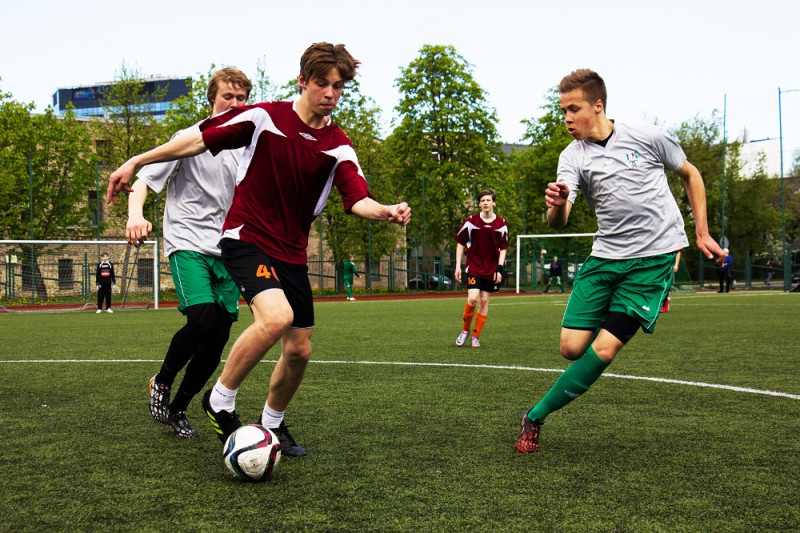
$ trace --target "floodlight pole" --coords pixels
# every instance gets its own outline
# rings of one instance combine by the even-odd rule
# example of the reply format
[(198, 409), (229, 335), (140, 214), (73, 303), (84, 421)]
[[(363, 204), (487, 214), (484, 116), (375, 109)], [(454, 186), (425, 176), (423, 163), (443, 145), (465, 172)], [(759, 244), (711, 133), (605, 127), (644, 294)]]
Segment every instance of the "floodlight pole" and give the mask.
[(727, 106), (727, 94), (724, 95), (723, 120), (723, 149), (722, 172), (721, 195), (721, 233), (720, 242), (725, 248), (725, 201), (726, 189), (725, 184), (726, 151), (727, 145), (726, 128)]
[(785, 212), (785, 182), (783, 160), (783, 146), (781, 93), (796, 92), (800, 91), (800, 89), (784, 90), (783, 92), (779, 86), (778, 89), (779, 132), (780, 168), (781, 211), (782, 231), (782, 250), (784, 269), (784, 290), (789, 290), (791, 287), (791, 261), (790, 254), (787, 253), (787, 242)]

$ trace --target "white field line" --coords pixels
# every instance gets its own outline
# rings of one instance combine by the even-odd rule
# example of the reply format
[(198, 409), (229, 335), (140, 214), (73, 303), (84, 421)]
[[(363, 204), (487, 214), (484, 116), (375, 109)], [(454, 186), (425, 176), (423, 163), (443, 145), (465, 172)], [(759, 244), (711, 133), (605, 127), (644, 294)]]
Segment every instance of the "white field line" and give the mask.
[[(512, 370), (536, 372), (561, 373), (564, 369), (554, 369), (518, 366), (512, 365), (492, 365), (421, 362), (374, 361), (312, 360), (311, 363), (324, 364), (379, 365), (410, 366), (504, 370)], [(719, 384), (653, 377), (627, 375), (611, 373), (604, 373), (602, 377), (648, 381), (660, 383), (719, 389), (730, 391), (800, 400), (800, 394), (796, 394)], [(44, 364), (54, 364), (77, 363), (83, 364), (102, 363), (159, 363), (163, 360), (147, 359), (117, 359), (103, 360), (81, 359), (67, 359), (63, 360), (0, 360), (0, 364), (27, 364), (31, 363)], [(261, 360), (262, 363), (277, 363), (273, 360)]]

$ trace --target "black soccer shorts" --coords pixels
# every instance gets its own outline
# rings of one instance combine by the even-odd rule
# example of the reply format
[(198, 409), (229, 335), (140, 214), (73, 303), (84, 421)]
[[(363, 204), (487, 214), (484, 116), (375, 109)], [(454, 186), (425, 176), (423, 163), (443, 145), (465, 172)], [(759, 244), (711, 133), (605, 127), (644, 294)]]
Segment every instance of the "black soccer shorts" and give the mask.
[(314, 327), (313, 297), (309, 280), (307, 265), (295, 265), (272, 258), (254, 244), (224, 237), (219, 243), (222, 253), (222, 260), (226, 269), (236, 283), (248, 306), (258, 294), (266, 290), (282, 290), (286, 297), (294, 313), (294, 319), (290, 327), (302, 329)]

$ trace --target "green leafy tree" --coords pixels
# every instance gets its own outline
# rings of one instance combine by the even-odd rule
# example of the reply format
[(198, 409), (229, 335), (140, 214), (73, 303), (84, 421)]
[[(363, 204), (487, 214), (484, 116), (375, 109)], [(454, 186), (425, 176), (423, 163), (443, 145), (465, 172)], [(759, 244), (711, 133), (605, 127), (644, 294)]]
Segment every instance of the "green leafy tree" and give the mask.
[[(168, 140), (170, 134), (151, 112), (153, 103), (163, 100), (166, 89), (154, 92), (146, 92), (146, 82), (139, 69), (131, 69), (123, 62), (112, 83), (101, 96), (101, 103), (105, 112), (105, 117), (93, 119), (93, 134), (96, 139), (96, 145), (102, 171), (105, 176), (134, 155), (147, 151)], [(158, 229), (160, 222), (160, 213), (163, 213), (164, 199), (161, 195), (153, 195), (149, 200), (144, 213)], [(120, 203), (114, 211), (121, 213), (127, 212), (127, 195), (120, 195)], [(124, 217), (109, 218), (109, 226), (120, 228), (124, 226)]]
[(216, 67), (212, 63), (207, 73), (198, 73), (196, 77), (192, 77), (187, 80), (188, 94), (176, 98), (172, 103), (172, 107), (167, 110), (164, 122), (166, 132), (171, 135), (180, 130), (185, 129), (208, 117), (211, 111), (207, 96), (208, 81)]
[(453, 237), (463, 219), (476, 209), (478, 201), (474, 197), (484, 184), (496, 181), (502, 156), (498, 141), (496, 112), (487, 102), (486, 93), (473, 78), (471, 65), (451, 46), (425, 45), (408, 67), (402, 69), (395, 83), (401, 94), (401, 100), (395, 109), (398, 114), (394, 129), (386, 142), (391, 168), (391, 178), (398, 182), (403, 194), (417, 212), (409, 227), (409, 236), (414, 246), (419, 247), (454, 249)]
[(548, 183), (556, 180), (559, 155), (572, 140), (565, 125), (560, 107), (560, 99), (557, 89), (553, 88), (546, 95), (546, 102), (541, 108), (543, 113), (540, 117), (523, 120), (526, 130), (522, 139), (530, 144), (528, 149), (513, 152), (508, 165), (514, 179), (524, 181), (527, 195), (532, 199), (526, 202), (526, 231), (530, 233), (576, 233), (593, 232), (597, 230), (596, 220), (585, 202), (580, 200), (580, 195), (573, 206), (567, 229), (555, 230), (548, 225), (546, 219), (546, 206), (544, 200), (544, 192)]
[[(745, 254), (773, 256), (776, 239), (780, 240), (780, 203), (779, 180), (771, 179), (768, 175), (763, 157), (752, 174), (743, 174), (741, 158), (741, 145), (737, 142), (726, 144), (722, 142), (718, 117), (714, 112), (708, 120), (697, 116), (671, 131), (671, 135), (680, 143), (689, 161), (697, 167), (703, 177), (706, 190), (707, 216), (710, 233), (717, 238), (721, 238), (723, 222), (723, 195), (724, 199), (724, 232), (730, 243), (729, 247), (734, 257), (743, 258)], [(689, 202), (681, 181), (674, 173), (669, 173), (672, 191), (681, 209), (690, 243), (694, 246), (695, 226)], [(696, 259), (695, 254), (687, 254), (686, 259), (693, 264)]]
[[(707, 217), (709, 231), (716, 239), (720, 239), (722, 229), (722, 186), (723, 170), (727, 170), (726, 175), (726, 188), (734, 177), (735, 169), (723, 169), (723, 153), (734, 148), (736, 144), (723, 145), (718, 117), (714, 112), (708, 120), (698, 116), (683, 122), (676, 128), (671, 129), (669, 133), (681, 145), (688, 159), (699, 171), (703, 178), (706, 191)], [(682, 213), (688, 238), (693, 247), (696, 233), (690, 205), (681, 179), (673, 172), (668, 172), (669, 185)], [(695, 254), (685, 254), (685, 259), (692, 260)], [(730, 214), (726, 212), (726, 218), (730, 220)]]
[(789, 175), (793, 177), (800, 177), (800, 150), (794, 153), (794, 159)]
[[(367, 179), (371, 191), (379, 202), (387, 204), (396, 203), (396, 187), (385, 171), (384, 153), (383, 144), (380, 140), (381, 118), (381, 110), (372, 99), (361, 92), (358, 80), (353, 80), (344, 91), (332, 118), (334, 122), (345, 131), (352, 142), (363, 172)], [(393, 225), (368, 221), (346, 214), (341, 202), (337, 198), (328, 202), (322, 215), (323, 234), (329, 248), (333, 254), (337, 269), (341, 267), (341, 262), (350, 253), (365, 261), (369, 270), (375, 260), (385, 256), (395, 249), (402, 230)]]
[[(211, 77), (218, 68), (212, 63), (206, 73), (199, 73), (194, 77), (187, 80), (189, 93), (174, 100), (172, 109), (167, 110), (164, 123), (166, 130), (169, 134), (189, 127), (203, 120), (209, 116), (212, 110), (207, 95), (208, 84)], [(245, 72), (253, 85), (247, 104), (257, 103), (274, 99), (276, 88), (272, 83), (266, 71), (266, 61), (264, 57), (258, 61), (254, 77)]]
[(266, 57), (262, 56), (257, 63), (255, 77), (250, 78), (253, 84), (253, 89), (248, 103), (257, 103), (275, 100), (277, 96), (278, 90), (267, 73), (267, 62)]
[[(0, 94), (0, 190), (0, 236), (5, 239), (59, 239), (88, 237), (96, 231), (90, 221), (97, 202), (90, 201), (96, 190), (97, 173), (93, 152), (93, 143), (85, 124), (79, 123), (70, 107), (64, 117), (57, 116), (49, 106), (43, 114), (33, 114), (34, 105), (14, 101), (11, 94)], [(33, 247), (23, 246), (18, 250), (21, 257), (22, 290), (36, 294), (37, 298), (47, 299), (47, 290), (38, 265), (38, 253)]]
[(170, 135), (151, 112), (154, 103), (163, 99), (166, 89), (154, 92), (147, 92), (145, 88), (146, 81), (138, 69), (131, 69), (123, 62), (113, 82), (101, 96), (101, 104), (105, 112), (105, 117), (94, 121), (95, 130), (102, 142), (98, 146), (98, 153), (105, 168), (114, 169), (134, 155), (148, 150), (166, 141)]
[(730, 240), (732, 250), (737, 250), (741, 254), (748, 251), (756, 256), (765, 252), (765, 246), (771, 236), (780, 233), (781, 222), (779, 180), (769, 177), (763, 156), (752, 175), (741, 175), (740, 144), (736, 142), (728, 149), (726, 171), (726, 234)]
[[(57, 116), (49, 106), (43, 114), (33, 114), (34, 105), (15, 102), (10, 94), (1, 94), (0, 99), (0, 227), (4, 239), (30, 238), (45, 239), (86, 237), (95, 233), (89, 220), (97, 207), (89, 202), (90, 194), (95, 190), (97, 177), (91, 136), (85, 124), (79, 122), (70, 107), (62, 118)], [(31, 195), (33, 200), (33, 225), (31, 229)]]

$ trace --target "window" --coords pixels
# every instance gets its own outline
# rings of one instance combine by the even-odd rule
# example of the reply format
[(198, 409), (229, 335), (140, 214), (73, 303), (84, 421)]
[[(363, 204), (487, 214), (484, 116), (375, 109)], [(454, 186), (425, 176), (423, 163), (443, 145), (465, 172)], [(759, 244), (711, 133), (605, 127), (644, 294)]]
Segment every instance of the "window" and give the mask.
[(139, 287), (153, 287), (153, 258), (138, 258), (137, 271), (137, 282)]
[(58, 259), (58, 286), (59, 290), (68, 291), (73, 289), (74, 280), (73, 277), (73, 259), (69, 258)]

